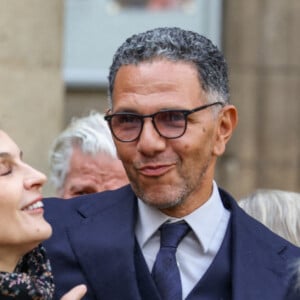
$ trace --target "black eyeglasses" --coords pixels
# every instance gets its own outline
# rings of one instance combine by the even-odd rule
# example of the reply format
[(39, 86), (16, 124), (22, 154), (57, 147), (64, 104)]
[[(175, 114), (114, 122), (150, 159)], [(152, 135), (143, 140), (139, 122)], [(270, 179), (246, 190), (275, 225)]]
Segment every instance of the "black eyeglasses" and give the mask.
[(191, 110), (167, 110), (159, 111), (155, 113), (151, 114), (143, 115), (133, 113), (123, 112), (107, 115), (104, 118), (108, 123), (112, 133), (114, 137), (118, 140), (122, 142), (132, 142), (138, 139), (142, 131), (144, 122), (144, 118), (151, 118), (154, 127), (160, 136), (169, 139), (175, 139), (183, 136), (186, 130), (187, 126), (187, 117), (191, 114), (205, 109), (215, 105), (224, 105), (224, 102), (215, 102), (209, 104), (203, 105), (195, 108)]

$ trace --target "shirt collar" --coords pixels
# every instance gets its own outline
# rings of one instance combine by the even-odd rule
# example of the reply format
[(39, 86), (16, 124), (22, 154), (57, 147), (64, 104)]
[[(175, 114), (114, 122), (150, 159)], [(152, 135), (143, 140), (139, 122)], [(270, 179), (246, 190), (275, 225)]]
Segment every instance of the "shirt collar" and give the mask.
[[(188, 223), (202, 247), (204, 252), (208, 250), (210, 243), (217, 231), (218, 225), (222, 222), (224, 214), (229, 212), (224, 208), (218, 189), (217, 184), (213, 180), (213, 190), (211, 196), (205, 203), (193, 212), (180, 220), (184, 220)], [(155, 208), (145, 204), (142, 200), (138, 199), (138, 218), (136, 226), (136, 234), (139, 244), (142, 248), (147, 242), (156, 232), (161, 225), (168, 220), (172, 221), (179, 219), (171, 218)]]

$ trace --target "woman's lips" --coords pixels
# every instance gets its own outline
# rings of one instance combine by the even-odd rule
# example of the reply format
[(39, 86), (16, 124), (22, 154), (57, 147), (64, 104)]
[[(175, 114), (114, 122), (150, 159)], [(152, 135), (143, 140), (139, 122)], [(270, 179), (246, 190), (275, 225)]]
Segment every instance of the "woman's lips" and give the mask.
[(44, 205), (43, 207), (42, 197), (41, 199), (40, 197), (23, 207), (22, 210), (23, 211), (29, 212), (31, 214), (38, 214), (43, 213), (44, 209), (43, 210)]

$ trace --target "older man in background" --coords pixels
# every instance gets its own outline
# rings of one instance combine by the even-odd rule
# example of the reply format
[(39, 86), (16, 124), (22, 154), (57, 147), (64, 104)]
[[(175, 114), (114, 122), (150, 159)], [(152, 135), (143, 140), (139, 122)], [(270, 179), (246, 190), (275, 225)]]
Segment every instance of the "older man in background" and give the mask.
[(112, 139), (110, 131), (102, 115), (96, 112), (91, 112), (88, 116), (80, 118), (74, 118), (66, 129), (56, 138), (50, 151), (50, 180), (55, 188), (57, 196), (67, 199), (80, 195), (94, 193), (106, 190), (115, 189), (129, 183), (121, 161), (117, 158), (115, 146)]

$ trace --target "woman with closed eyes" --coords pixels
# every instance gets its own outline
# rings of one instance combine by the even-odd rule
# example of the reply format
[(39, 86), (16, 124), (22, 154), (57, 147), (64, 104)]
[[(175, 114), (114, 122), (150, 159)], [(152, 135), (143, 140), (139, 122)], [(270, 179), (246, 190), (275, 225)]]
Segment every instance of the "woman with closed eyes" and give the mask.
[[(41, 300), (49, 300), (53, 299), (54, 287), (50, 264), (47, 258), (45, 250), (39, 243), (50, 237), (52, 230), (50, 225), (43, 217), (43, 207), (41, 189), (46, 180), (46, 176), (25, 163), (22, 159), (22, 152), (8, 135), (4, 131), (0, 130), (0, 299)], [(79, 285), (63, 296), (61, 300), (78, 300), (82, 298), (86, 291), (85, 285)]]

